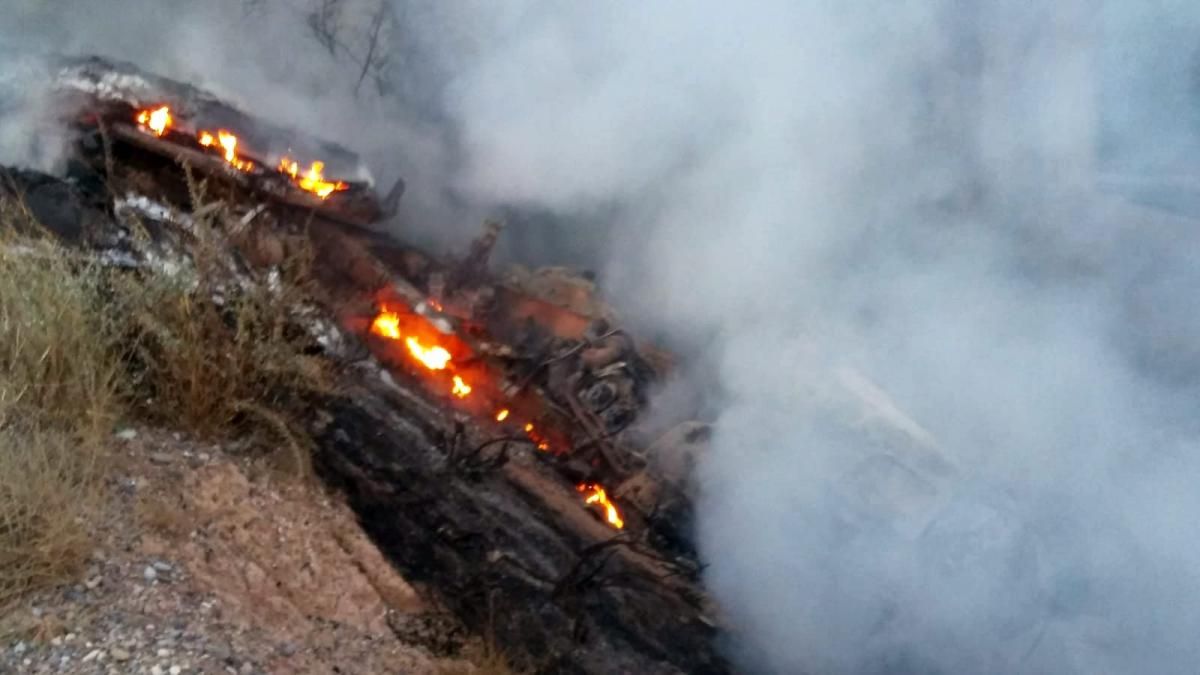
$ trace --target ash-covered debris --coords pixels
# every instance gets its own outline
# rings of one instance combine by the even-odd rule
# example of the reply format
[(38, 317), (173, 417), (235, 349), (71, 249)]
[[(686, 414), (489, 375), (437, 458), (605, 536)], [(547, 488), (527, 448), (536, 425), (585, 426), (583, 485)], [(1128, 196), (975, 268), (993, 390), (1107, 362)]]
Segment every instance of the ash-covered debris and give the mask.
[[(218, 306), (251, 284), (277, 294), (293, 324), (279, 329), (308, 335), (313, 353), (342, 366), (336, 388), (327, 393), (305, 392), (318, 472), (326, 483), (343, 491), (365, 529), (406, 578), (422, 585), (472, 631), (490, 634), (519, 661), (544, 672), (721, 673), (729, 669), (716, 647), (718, 614), (703, 590), (690, 537), (688, 459), (682, 456), (668, 466), (648, 463), (635, 428), (658, 372), (589, 281), (560, 268), (517, 283), (488, 268), (489, 253), (503, 229), (492, 223), (462, 259), (440, 259), (382, 234), (354, 226), (335, 200), (348, 190), (299, 202), (271, 189), (293, 179), (275, 170), (247, 171), (196, 143), (197, 111), (225, 105), (184, 85), (149, 76), (137, 81), (128, 66), (87, 59), (62, 82), (96, 85), (62, 111), (77, 135), (65, 178), (10, 170), (8, 191), (53, 232), (133, 272), (144, 266), (186, 277), (198, 264), (221, 277), (205, 286)], [(174, 137), (138, 123), (139, 108), (170, 96), (182, 121)], [(303, 299), (282, 293), (281, 274), (299, 265), (307, 282)], [(232, 132), (254, 140), (256, 131), (235, 126), (249, 117), (229, 117)], [(386, 216), (368, 185), (353, 193), (375, 200), (375, 218)], [(96, 109), (96, 98), (118, 105)]]

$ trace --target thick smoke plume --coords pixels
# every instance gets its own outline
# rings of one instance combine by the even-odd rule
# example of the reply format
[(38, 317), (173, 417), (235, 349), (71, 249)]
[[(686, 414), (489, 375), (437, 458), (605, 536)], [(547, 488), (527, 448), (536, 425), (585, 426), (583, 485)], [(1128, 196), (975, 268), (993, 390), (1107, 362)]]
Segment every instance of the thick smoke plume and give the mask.
[[(1200, 13), (1187, 3), (1082, 2), (1037, 3), (873, 2), (398, 2), (397, 42), (411, 46), (395, 90), (373, 98), (352, 95), (357, 68), (317, 53), (303, 25), (268, 1), (259, 16), (177, 8), (133, 13), (135, 24), (77, 17), (84, 3), (29, 3), (25, 13), (70, 46), (123, 56), (143, 50), (165, 75), (195, 74), (247, 99), (247, 107), (314, 123), (355, 147), (395, 149), (390, 168), (416, 173), (438, 224), (502, 207), (543, 214), (544, 251), (566, 250), (590, 262), (630, 319), (690, 347), (691, 382), (711, 383), (717, 423), (714, 447), (702, 465), (699, 536), (710, 585), (729, 614), (731, 655), (753, 672), (1191, 672), (1200, 648), (1200, 545), (1191, 534), (1200, 515), (1195, 405), (1200, 369), (1195, 164), (1200, 138)], [(27, 30), (25, 46), (45, 38)]]

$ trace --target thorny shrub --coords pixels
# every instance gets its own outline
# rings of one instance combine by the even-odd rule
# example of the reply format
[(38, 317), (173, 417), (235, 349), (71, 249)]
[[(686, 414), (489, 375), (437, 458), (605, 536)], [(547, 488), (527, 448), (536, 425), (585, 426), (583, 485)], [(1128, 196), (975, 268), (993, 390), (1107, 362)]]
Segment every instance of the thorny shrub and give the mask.
[(287, 453), (268, 453), (288, 469), (307, 476), (309, 443), (301, 424), (306, 394), (333, 392), (327, 360), (308, 353), (312, 340), (298, 324), (293, 312), (307, 301), (307, 258), (299, 254), (266, 274), (237, 265), (230, 254), (230, 222), (218, 204), (203, 205), (203, 184), (190, 183), (195, 214), (187, 244), (187, 264), (169, 271), (151, 270), (114, 280), (115, 300), (124, 319), (129, 351), (129, 381), (136, 394), (132, 401), (136, 413), (152, 422), (180, 426), (198, 436), (218, 440), (249, 440), (248, 446), (261, 448), (284, 447)]

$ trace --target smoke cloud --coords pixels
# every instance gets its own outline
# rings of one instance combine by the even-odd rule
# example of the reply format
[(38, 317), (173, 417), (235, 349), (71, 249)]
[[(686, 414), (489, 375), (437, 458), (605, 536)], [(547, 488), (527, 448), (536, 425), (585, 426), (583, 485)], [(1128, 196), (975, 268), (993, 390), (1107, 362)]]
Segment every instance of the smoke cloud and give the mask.
[(402, 22), (394, 39), (410, 47), (392, 93), (354, 98), (355, 67), (318, 54), (286, 2), (254, 17), (152, 2), (127, 26), (73, 3), (24, 3), (41, 28), (16, 45), (57, 44), (129, 58), (150, 51), (160, 72), (212, 83), (247, 101), (246, 108), (313, 125), (406, 177), (427, 202), (419, 215), (441, 227), (495, 209), (541, 214), (513, 231), (528, 258), (564, 251), (599, 269), (602, 283), (633, 322), (689, 347), (690, 381), (711, 383), (717, 423), (712, 450), (701, 465), (698, 535), (710, 585), (728, 614), (730, 654), (751, 673), (1190, 672), (1200, 650), (1200, 545), (1191, 534), (1200, 515), (1195, 407), (1200, 360), (1196, 147), (1200, 145), (1200, 12), (1183, 2), (978, 2), (721, 2), (458, 2), (396, 4)]

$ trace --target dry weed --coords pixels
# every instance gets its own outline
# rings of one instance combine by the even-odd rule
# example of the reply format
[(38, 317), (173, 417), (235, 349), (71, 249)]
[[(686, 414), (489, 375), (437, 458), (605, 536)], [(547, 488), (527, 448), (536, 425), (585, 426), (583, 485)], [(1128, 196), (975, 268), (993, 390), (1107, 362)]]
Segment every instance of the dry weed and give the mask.
[(290, 312), (305, 299), (306, 261), (293, 259), (281, 269), (263, 273), (238, 267), (231, 257), (225, 213), (219, 203), (202, 204), (203, 185), (191, 185), (194, 226), (189, 246), (190, 267), (176, 274), (151, 271), (115, 284), (133, 347), (131, 364), (139, 411), (152, 421), (184, 428), (201, 437), (223, 439), (254, 435), (260, 444), (281, 448), (279, 463), (304, 476), (308, 471), (308, 440), (298, 419), (303, 413), (304, 393), (332, 391), (327, 361), (307, 353), (311, 343)]
[(89, 522), (101, 504), (102, 443), (121, 408), (121, 359), (113, 324), (104, 309), (100, 267), (88, 257), (67, 252), (39, 229), (17, 201), (0, 201), (0, 607), (24, 592), (66, 580), (81, 567), (92, 547)]
[(92, 548), (90, 520), (101, 505), (100, 467), (95, 449), (81, 445), (69, 434), (10, 427), (0, 431), (0, 607), (6, 604), (22, 593), (71, 578), (80, 571)]

